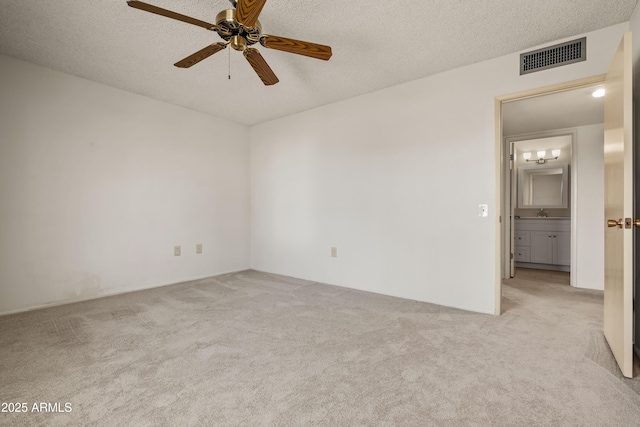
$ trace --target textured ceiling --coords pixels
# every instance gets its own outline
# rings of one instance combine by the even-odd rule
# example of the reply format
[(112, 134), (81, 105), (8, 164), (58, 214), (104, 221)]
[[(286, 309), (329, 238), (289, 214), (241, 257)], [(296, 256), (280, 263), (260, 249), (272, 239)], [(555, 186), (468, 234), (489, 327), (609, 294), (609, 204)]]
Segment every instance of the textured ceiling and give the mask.
[[(268, 0), (260, 17), (264, 33), (294, 38), (333, 46), (333, 57), (327, 62), (260, 47), (261, 52), (281, 81), (275, 86), (265, 87), (239, 52), (227, 49), (186, 70), (173, 67), (175, 62), (220, 39), (216, 34), (199, 27), (128, 7), (125, 0), (66, 0), (50, 1), (0, 0), (0, 53), (18, 58), (98, 82), (249, 125), (255, 124), (465, 65), (629, 20), (637, 0), (357, 0)], [(227, 0), (144, 0), (151, 4), (209, 22), (213, 22), (218, 11), (232, 7)], [(230, 60), (231, 80), (227, 79)]]
[(601, 86), (596, 86), (588, 89), (584, 88), (510, 102), (503, 104), (503, 134), (507, 136), (516, 135), (604, 123), (604, 97), (596, 98), (591, 96), (592, 91)]

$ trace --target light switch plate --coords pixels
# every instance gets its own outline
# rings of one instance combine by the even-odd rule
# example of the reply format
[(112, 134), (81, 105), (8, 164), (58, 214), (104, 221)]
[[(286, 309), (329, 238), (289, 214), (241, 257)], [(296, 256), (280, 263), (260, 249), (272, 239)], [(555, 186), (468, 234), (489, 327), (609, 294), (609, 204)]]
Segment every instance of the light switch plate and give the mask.
[(337, 257), (337, 248), (335, 247), (331, 247), (331, 257)]
[(482, 217), (488, 217), (488, 205), (486, 204), (480, 204), (479, 207), (479, 216)]
[(196, 244), (196, 252), (197, 254), (201, 254), (202, 252), (202, 244)]
[(174, 246), (174, 256), (181, 256), (181, 246)]

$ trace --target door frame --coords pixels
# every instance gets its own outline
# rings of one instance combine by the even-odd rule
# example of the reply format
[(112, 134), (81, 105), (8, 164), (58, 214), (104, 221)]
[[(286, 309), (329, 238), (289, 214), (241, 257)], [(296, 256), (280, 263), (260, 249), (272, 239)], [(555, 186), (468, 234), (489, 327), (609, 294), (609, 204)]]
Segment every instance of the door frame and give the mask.
[(495, 97), (495, 143), (494, 147), (495, 175), (495, 189), (496, 195), (494, 209), (498, 214), (495, 218), (495, 279), (495, 315), (502, 315), (502, 285), (505, 259), (504, 237), (507, 230), (506, 226), (508, 219), (505, 215), (505, 206), (507, 202), (505, 192), (505, 177), (504, 171), (505, 167), (504, 140), (502, 129), (502, 104), (508, 102), (577, 89), (586, 88), (604, 83), (605, 75), (601, 74), (584, 78), (514, 93)]

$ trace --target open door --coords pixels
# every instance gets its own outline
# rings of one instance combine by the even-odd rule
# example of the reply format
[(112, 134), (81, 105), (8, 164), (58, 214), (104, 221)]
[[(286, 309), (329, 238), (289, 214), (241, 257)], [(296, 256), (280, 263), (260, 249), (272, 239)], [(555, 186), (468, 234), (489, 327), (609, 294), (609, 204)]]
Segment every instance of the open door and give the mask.
[(604, 321), (604, 334), (624, 377), (633, 377), (633, 266), (634, 257), (633, 238), (633, 204), (634, 188), (632, 129), (632, 66), (631, 33), (626, 33), (619, 46), (605, 79), (605, 143), (604, 147), (605, 167), (605, 216), (607, 223), (605, 230), (605, 260)]

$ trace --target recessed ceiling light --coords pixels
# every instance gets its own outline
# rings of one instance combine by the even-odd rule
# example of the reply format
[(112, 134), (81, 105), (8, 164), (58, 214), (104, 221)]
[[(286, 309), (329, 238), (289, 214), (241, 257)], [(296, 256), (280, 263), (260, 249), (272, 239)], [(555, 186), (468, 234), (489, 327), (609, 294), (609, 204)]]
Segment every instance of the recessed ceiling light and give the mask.
[(597, 98), (603, 97), (605, 94), (605, 89), (603, 88), (599, 88), (595, 90), (590, 94), (594, 97)]

